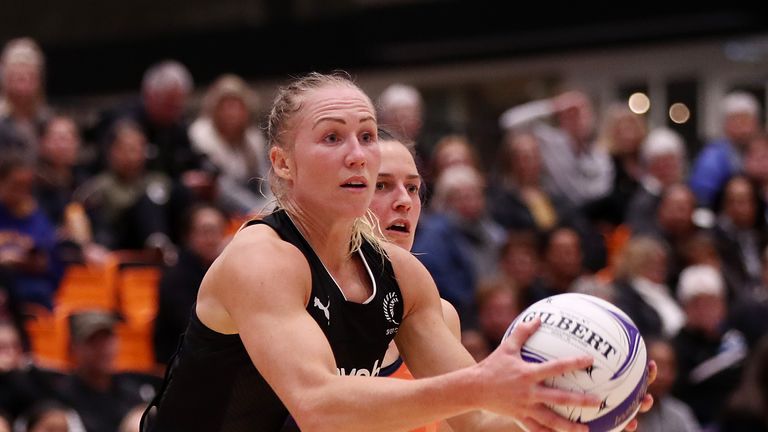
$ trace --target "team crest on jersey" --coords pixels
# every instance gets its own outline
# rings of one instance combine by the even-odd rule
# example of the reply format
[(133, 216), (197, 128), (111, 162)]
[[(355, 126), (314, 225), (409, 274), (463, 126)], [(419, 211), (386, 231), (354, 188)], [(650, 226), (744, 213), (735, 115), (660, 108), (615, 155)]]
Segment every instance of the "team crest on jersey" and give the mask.
[(398, 315), (397, 312), (401, 306), (400, 303), (400, 299), (395, 292), (389, 292), (385, 297), (383, 303), (383, 308), (385, 317), (387, 321), (396, 325), (400, 324), (397, 320)]

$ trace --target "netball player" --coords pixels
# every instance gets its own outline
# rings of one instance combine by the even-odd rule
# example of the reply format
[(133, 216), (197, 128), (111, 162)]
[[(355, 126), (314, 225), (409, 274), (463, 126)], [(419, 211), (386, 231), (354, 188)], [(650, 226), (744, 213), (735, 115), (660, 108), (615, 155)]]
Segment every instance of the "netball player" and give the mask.
[[(485, 360), (476, 364), (445, 324), (436, 288), (425, 268), (404, 249), (377, 241), (371, 219), (365, 217), (373, 194), (380, 162), (375, 111), (369, 98), (349, 79), (339, 75), (310, 74), (279, 90), (270, 114), (268, 134), (273, 174), (271, 183), (280, 208), (262, 220), (252, 221), (237, 234), (206, 274), (181, 348), (169, 366), (166, 382), (156, 399), (157, 413), (149, 431), (279, 431), (290, 411), (303, 431), (404, 431), (446, 417), (455, 431), (518, 430), (517, 421), (534, 431), (588, 431), (586, 426), (571, 422), (553, 412), (546, 404), (598, 406), (600, 402), (595, 396), (543, 387), (545, 379), (590, 366), (591, 358), (571, 358), (536, 364), (522, 361), (520, 347), (540, 324), (536, 321), (519, 326), (506, 341)], [(397, 347), (417, 380), (377, 379), (389, 341), (396, 336)]]

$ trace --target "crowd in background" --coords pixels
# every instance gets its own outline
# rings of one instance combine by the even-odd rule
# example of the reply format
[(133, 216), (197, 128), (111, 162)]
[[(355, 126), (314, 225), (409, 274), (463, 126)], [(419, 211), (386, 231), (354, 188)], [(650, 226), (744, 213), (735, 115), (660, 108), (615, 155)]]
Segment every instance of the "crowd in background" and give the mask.
[[(425, 213), (418, 226), (413, 251), (431, 273), (443, 298), (455, 305), (462, 321), (462, 342), (478, 360), (493, 350), (514, 318), (528, 305), (557, 293), (580, 292), (601, 296), (617, 305), (635, 321), (659, 367), (659, 377), (650, 390), (657, 400), (651, 412), (639, 418), (642, 431), (768, 431), (768, 172), (768, 136), (760, 119), (760, 103), (747, 93), (733, 92), (720, 101), (722, 136), (691, 155), (681, 135), (665, 127), (649, 129), (646, 119), (622, 104), (596, 109), (587, 94), (573, 90), (510, 108), (497, 121), (503, 137), (492, 165), (483, 164), (474, 144), (464, 135), (448, 134), (433, 141), (419, 89), (395, 83), (379, 95), (371, 95), (378, 105), (380, 125), (416, 144), (422, 172)], [(137, 415), (152, 396), (160, 380), (156, 371), (117, 371), (113, 365), (119, 342), (115, 326), (124, 317), (109, 310), (67, 311), (69, 369), (54, 370), (36, 361), (27, 324), (38, 315), (60, 311), (57, 293), (71, 266), (104, 267), (114, 259), (138, 262), (161, 270), (151, 337), (156, 364), (166, 364), (176, 347), (205, 272), (240, 222), (270, 210), (268, 147), (255, 116), (257, 99), (243, 78), (226, 73), (208, 87), (196, 118), (186, 119), (195, 82), (186, 66), (171, 60), (152, 65), (143, 76), (138, 97), (102, 112), (96, 125), (81, 125), (45, 102), (45, 55), (32, 39), (9, 40), (0, 57), (0, 431), (136, 431)]]

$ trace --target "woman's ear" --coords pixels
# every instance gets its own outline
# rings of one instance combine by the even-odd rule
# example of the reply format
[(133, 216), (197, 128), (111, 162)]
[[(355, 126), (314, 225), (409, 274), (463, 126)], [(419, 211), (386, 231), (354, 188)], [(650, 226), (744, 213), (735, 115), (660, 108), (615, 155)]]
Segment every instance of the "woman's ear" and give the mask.
[(288, 156), (285, 150), (279, 147), (275, 146), (270, 149), (270, 154), (269, 154), (273, 169), (274, 173), (280, 178), (287, 180), (292, 179), (292, 174), (289, 162)]

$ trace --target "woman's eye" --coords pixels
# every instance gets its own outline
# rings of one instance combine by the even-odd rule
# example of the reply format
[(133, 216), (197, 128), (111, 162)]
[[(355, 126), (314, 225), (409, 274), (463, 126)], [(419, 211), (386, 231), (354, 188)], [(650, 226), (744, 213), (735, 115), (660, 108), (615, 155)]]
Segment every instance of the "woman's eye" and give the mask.
[(338, 134), (332, 133), (325, 136), (324, 141), (330, 143), (337, 143), (339, 140)]
[(386, 184), (383, 182), (377, 182), (375, 186), (375, 190), (378, 191), (382, 191), (386, 189)]
[(409, 194), (418, 194), (420, 189), (419, 185), (414, 185), (407, 185), (406, 188)]
[(374, 142), (375, 140), (375, 138), (373, 134), (369, 132), (366, 132), (361, 135), (361, 142), (368, 143)]

